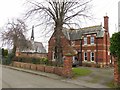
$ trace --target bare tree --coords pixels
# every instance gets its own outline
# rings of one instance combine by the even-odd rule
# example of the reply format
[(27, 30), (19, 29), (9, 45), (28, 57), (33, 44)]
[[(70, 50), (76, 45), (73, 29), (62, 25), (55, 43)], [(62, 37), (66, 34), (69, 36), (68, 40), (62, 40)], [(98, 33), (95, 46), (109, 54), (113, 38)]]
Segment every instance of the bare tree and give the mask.
[(34, 16), (36, 17), (38, 14), (38, 18), (42, 19), (40, 20), (45, 20), (41, 23), (44, 23), (48, 25), (49, 25), (49, 24), (54, 26), (55, 35), (56, 43), (54, 48), (56, 56), (55, 54), (56, 61), (57, 59), (59, 63), (61, 63), (62, 57), (62, 49), (61, 44), (60, 33), (63, 29), (63, 26), (66, 25), (70, 27), (72, 24), (77, 25), (79, 25), (78, 21), (79, 23), (83, 17), (84, 18), (90, 17), (88, 11), (89, 13), (90, 8), (91, 8), (89, 4), (92, 1), (90, 0), (44, 0), (44, 2), (39, 2), (34, 0), (34, 1), (27, 0), (27, 1), (31, 6), (28, 11), (26, 15), (27, 18), (31, 16), (33, 17)]
[(5, 44), (13, 45), (13, 51), (11, 51), (15, 54), (17, 48), (20, 48), (18, 49), (22, 50), (26, 48), (30, 47), (30, 43), (27, 39), (26, 41), (25, 34), (27, 30), (26, 28), (26, 24), (24, 23), (25, 22), (19, 19), (17, 19), (15, 20), (10, 21), (12, 22), (8, 21), (8, 22), (5, 26), (5, 30), (1, 33), (1, 37), (4, 45)]

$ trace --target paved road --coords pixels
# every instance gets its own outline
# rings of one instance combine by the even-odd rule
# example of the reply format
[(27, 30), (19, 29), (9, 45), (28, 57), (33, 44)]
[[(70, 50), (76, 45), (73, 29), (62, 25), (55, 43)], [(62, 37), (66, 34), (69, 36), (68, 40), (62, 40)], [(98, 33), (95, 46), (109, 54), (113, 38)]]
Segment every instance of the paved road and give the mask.
[(3, 68), (2, 71), (2, 87), (5, 88), (85, 88), (82, 86), (73, 84), (64, 82), (64, 81), (57, 80), (45, 77), (32, 74), (19, 71), (14, 70), (7, 68)]

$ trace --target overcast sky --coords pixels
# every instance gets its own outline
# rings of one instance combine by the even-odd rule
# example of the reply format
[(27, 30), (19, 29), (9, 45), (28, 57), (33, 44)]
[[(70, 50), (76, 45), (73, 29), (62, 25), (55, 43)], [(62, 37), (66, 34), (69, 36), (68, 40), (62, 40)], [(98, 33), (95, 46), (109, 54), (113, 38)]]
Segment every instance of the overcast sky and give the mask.
[[(84, 26), (84, 27), (88, 26), (99, 25), (102, 23), (102, 25), (104, 25), (103, 20), (103, 16), (108, 15), (109, 17), (109, 27), (110, 35), (111, 35), (115, 32), (117, 32), (118, 26), (118, 1), (120, 1), (120, 0), (94, 0), (92, 1), (93, 7), (92, 12), (94, 16), (94, 18), (97, 18), (93, 20), (85, 23)], [(24, 9), (23, 4), (25, 0), (0, 0), (0, 28), (3, 27), (3, 26), (8, 20), (9, 19), (16, 17), (19, 17), (17, 18), (22, 17), (20, 16), (24, 13)], [(46, 40), (45, 39), (41, 37), (41, 38), (37, 35), (39, 34), (35, 35), (35, 40), (38, 41), (42, 42)], [(28, 36), (28, 37), (30, 36), (30, 32)], [(1, 43), (0, 41), (0, 47), (1, 45), (2, 41)], [(39, 33), (38, 30), (37, 33)]]

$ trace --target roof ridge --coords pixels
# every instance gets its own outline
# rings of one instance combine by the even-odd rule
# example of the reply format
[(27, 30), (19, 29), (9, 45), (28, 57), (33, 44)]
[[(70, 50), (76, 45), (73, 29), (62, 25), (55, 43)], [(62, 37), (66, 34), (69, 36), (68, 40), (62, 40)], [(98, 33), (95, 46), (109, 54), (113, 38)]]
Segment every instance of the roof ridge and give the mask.
[(95, 26), (90, 26), (82, 28), (80, 28), (81, 30), (91, 28), (93, 28), (98, 27), (103, 25), (93, 25)]
[(66, 30), (71, 31), (79, 30), (91, 28), (97, 27), (101, 27), (103, 25), (93, 25), (95, 26), (90, 26), (77, 29), (71, 28), (69, 29), (65, 27), (63, 27), (63, 32), (66, 28)]

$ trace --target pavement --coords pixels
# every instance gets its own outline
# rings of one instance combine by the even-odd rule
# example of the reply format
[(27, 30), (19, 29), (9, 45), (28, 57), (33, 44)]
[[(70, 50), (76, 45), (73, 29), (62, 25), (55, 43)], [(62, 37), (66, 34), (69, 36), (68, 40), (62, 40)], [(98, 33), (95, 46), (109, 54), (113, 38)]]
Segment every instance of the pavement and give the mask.
[(31, 70), (20, 68), (9, 66), (5, 66), (5, 65), (2, 67), (7, 68), (8, 68), (20, 71), (33, 74), (38, 75), (49, 78), (58, 80), (69, 83), (82, 86), (88, 88), (110, 88), (106, 86), (101, 84), (97, 83), (86, 82), (85, 80), (79, 78), (73, 79), (65, 78), (61, 76), (59, 76), (55, 74), (43, 72)]

